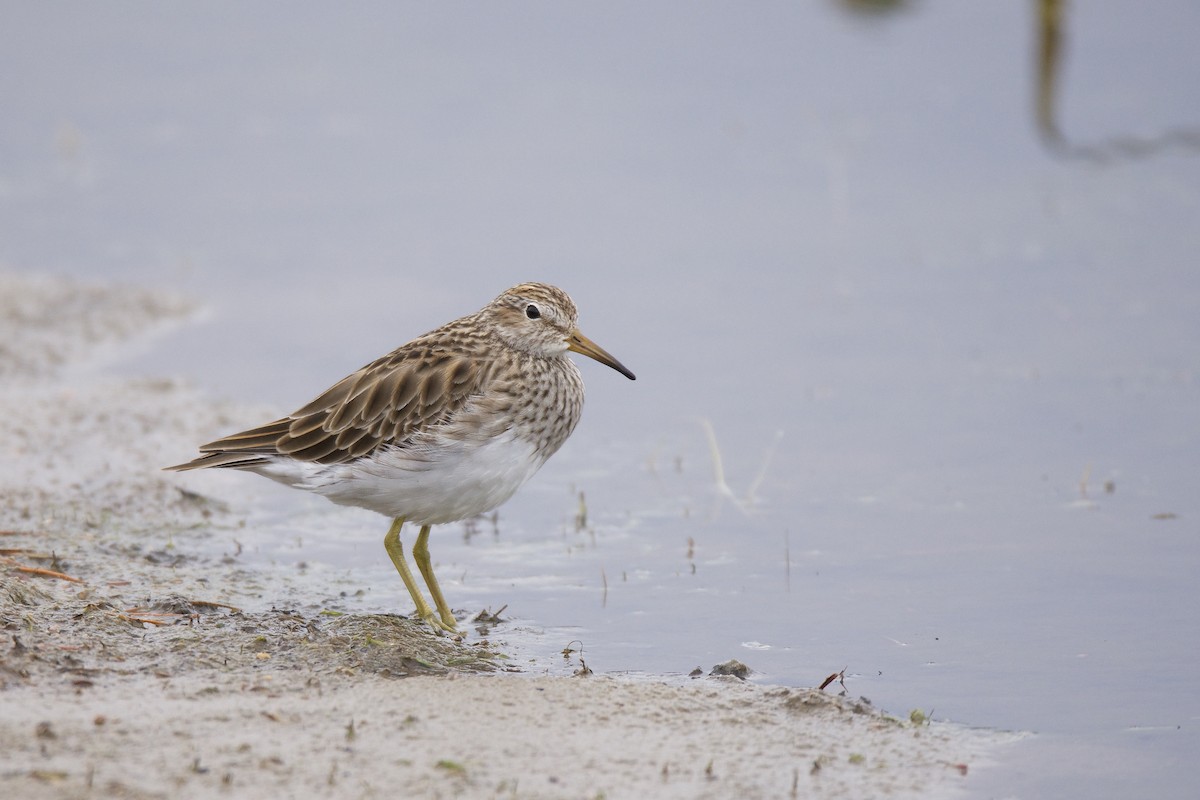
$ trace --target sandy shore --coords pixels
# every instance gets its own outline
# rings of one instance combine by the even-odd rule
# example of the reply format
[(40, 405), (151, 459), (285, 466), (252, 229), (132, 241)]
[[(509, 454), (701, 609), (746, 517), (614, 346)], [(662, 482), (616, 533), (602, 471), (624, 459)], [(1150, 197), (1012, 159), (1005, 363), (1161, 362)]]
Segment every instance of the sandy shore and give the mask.
[(103, 363), (193, 312), (187, 300), (151, 292), (0, 273), (0, 734), (0, 796), (25, 798), (358, 797), (600, 798), (653, 797), (949, 797), (969, 790), (971, 774), (1012, 736), (892, 718), (862, 703), (826, 692), (755, 685), (730, 677), (658, 682), (597, 676), (549, 678), (513, 674), (485, 639), (454, 641), (399, 616), (240, 610), (240, 602), (272, 590), (268, 580), (211, 547), (214, 527), (235, 524), (231, 512), (210, 499), (180, 490), (184, 482), (158, 468), (231, 421), (230, 411), (169, 380), (120, 380), (104, 373)]

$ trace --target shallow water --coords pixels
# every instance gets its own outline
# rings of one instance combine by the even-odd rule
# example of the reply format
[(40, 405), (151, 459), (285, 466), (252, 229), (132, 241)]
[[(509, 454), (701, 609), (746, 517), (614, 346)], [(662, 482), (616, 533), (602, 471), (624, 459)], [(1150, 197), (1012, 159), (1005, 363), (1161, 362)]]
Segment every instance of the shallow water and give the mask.
[[(582, 307), (582, 329), (639, 374), (636, 384), (589, 362), (586, 418), (561, 453), (491, 521), (439, 530), (432, 547), (451, 604), (466, 609), (508, 607), (496, 631), (533, 670), (563, 670), (558, 650), (578, 639), (593, 670), (678, 674), (736, 656), (769, 682), (811, 686), (844, 666), (850, 690), (899, 715), (914, 707), (970, 725), (1039, 732), (969, 786), (979, 795), (1193, 797), (1199, 785), (1189, 762), (1200, 745), (1200, 695), (1192, 668), (1200, 626), (1197, 468), (1200, 464), (1200, 158), (1200, 60), (1192, 41), (1200, 13), (1191, 3), (1107, 3), (1065, 7), (1057, 51), (1033, 4), (868, 4), (775, 5), (757, 11), (607, 5), (603, 11), (532, 5), (508, 13), (365, 7), (347, 13), (155, 8), (16, 6), (0, 34), (0, 79), (8, 111), (0, 133), (0, 264), (174, 288), (205, 301), (209, 316), (121, 367), (131, 374), (182, 375), (218, 396), (289, 410), (367, 360), (529, 278), (563, 285)], [(380, 544), (387, 521), (242, 476), (242, 480), (187, 478), (230, 497), (250, 522), (218, 544), (268, 568), (306, 571), (313, 596), (284, 600), (376, 609), (408, 607)], [(707, 424), (714, 433), (727, 490), (719, 491)], [(588, 524), (577, 531), (580, 490)]]

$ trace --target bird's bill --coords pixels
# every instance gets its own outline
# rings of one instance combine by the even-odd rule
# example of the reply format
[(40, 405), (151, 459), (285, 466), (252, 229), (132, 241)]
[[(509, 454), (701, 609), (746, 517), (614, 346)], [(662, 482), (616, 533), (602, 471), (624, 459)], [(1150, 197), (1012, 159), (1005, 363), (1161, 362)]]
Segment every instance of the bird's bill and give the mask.
[(576, 329), (572, 331), (566, 340), (569, 350), (589, 357), (616, 370), (631, 380), (636, 380), (635, 375), (615, 358), (598, 345), (593, 342)]

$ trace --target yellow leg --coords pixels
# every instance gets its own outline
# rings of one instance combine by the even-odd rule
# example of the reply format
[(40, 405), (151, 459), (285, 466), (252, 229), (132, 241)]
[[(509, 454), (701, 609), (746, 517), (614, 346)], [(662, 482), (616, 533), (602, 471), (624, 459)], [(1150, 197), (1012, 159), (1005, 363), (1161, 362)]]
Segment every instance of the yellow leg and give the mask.
[(428, 539), (430, 531), (430, 526), (426, 525), (421, 528), (413, 548), (413, 557), (429, 589), (441, 619), (444, 628), (452, 632), (456, 630), (456, 621), (445, 601), (432, 568), (428, 546)]
[[(416, 607), (417, 614), (427, 623), (433, 627), (455, 632), (454, 626), (448, 627), (434, 616), (433, 611), (421, 594), (405, 558), (403, 551), (403, 546), (399, 536), (404, 521), (404, 517), (397, 517), (393, 521), (384, 539), (385, 548), (407, 589)], [(426, 547), (426, 560), (428, 555)]]

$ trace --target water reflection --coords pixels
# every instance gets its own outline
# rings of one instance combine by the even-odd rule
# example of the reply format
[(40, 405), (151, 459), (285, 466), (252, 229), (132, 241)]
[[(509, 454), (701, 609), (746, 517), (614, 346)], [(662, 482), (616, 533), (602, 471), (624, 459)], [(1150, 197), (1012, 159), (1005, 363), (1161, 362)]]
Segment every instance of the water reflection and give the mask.
[(887, 13), (904, 10), (912, 4), (906, 0), (837, 0), (837, 4), (848, 12), (864, 16), (868, 15), (877, 16)]
[(1037, 86), (1035, 108), (1036, 126), (1043, 142), (1052, 153), (1060, 157), (1086, 160), (1101, 163), (1145, 158), (1171, 151), (1200, 153), (1200, 127), (1174, 127), (1152, 136), (1121, 135), (1093, 143), (1072, 142), (1063, 132), (1058, 120), (1060, 91), (1062, 81), (1067, 13), (1067, 0), (1039, 0), (1037, 7)]

